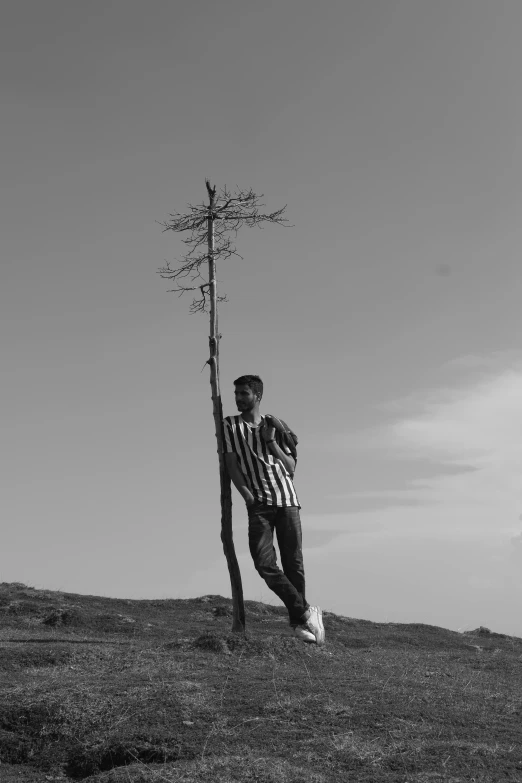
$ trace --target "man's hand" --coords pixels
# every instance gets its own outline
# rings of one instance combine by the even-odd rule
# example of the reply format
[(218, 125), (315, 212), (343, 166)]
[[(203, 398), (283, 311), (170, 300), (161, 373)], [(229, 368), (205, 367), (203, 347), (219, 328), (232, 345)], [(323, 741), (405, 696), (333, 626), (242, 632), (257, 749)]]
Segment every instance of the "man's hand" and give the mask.
[(280, 446), (275, 439), (276, 429), (271, 422), (273, 421), (270, 416), (266, 416), (264, 420), (263, 425), (260, 430), (262, 437), (266, 444), (270, 444), (269, 449), (270, 453), (276, 460), (283, 464), (285, 468), (289, 473), (292, 478), (295, 470), (295, 461), (291, 455), (286, 453)]
[(245, 477), (240, 469), (237, 455), (232, 453), (226, 453), (224, 456), (227, 470), (232, 481), (247, 505), (247, 507), (255, 502), (255, 499), (252, 493)]
[(275, 439), (275, 434), (276, 430), (269, 419), (266, 416), (260, 431), (262, 437), (265, 442), (271, 441)]

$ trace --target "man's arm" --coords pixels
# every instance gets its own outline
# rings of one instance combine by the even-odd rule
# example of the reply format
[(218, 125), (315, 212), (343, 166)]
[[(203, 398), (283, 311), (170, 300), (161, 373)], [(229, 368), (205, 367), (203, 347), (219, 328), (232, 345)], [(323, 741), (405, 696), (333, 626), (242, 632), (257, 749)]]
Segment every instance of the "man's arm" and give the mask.
[(267, 448), (273, 457), (282, 463), (292, 478), (293, 477), (296, 463), (292, 456), (285, 453), (278, 444), (275, 439), (272, 441), (267, 441)]
[(225, 453), (224, 456), (227, 469), (231, 479), (240, 494), (248, 505), (254, 502), (255, 499), (252, 493), (244, 475), (240, 469), (237, 455), (234, 453)]
[(282, 463), (292, 478), (293, 478), (295, 471), (296, 463), (292, 456), (286, 453), (279, 445), (276, 440), (276, 431), (275, 427), (271, 425), (265, 417), (264, 425), (261, 428), (261, 434), (263, 439), (270, 454), (277, 460)]

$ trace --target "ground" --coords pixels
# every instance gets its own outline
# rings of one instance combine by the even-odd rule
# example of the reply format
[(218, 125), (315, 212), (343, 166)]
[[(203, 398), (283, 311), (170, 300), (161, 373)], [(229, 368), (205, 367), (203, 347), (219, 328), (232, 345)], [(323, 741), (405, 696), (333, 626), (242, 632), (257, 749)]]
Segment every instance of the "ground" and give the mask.
[(36, 783), (83, 780), (87, 783), (227, 783), (234, 781), (265, 783), (326, 783), (344, 781), (382, 783), (493, 783), (522, 780), (522, 640), (482, 628), (463, 634), (423, 624), (382, 624), (325, 613), (326, 645), (321, 648), (292, 639), (283, 608), (247, 601), (247, 634), (231, 633), (231, 600), (216, 595), (189, 600), (120, 600), (37, 590), (20, 584), (0, 584), (0, 783)]

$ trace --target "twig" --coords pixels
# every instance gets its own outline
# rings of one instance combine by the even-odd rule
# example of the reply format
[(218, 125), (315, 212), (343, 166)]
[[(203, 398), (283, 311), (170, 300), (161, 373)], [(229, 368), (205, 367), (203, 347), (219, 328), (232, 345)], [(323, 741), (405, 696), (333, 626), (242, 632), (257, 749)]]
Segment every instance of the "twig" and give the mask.
[[(239, 229), (244, 226), (262, 228), (265, 223), (273, 223), (287, 227), (291, 224), (284, 216), (286, 206), (272, 212), (264, 212), (263, 195), (256, 194), (252, 189), (244, 190), (237, 188), (233, 194), (226, 186), (216, 196), (216, 187), (211, 187), (210, 182), (205, 180), (206, 188), (213, 208), (205, 204), (194, 205), (189, 203), (187, 214), (171, 213), (169, 221), (159, 222), (164, 231), (173, 231), (188, 234), (180, 240), (191, 249), (179, 260), (177, 268), (172, 268), (168, 262), (158, 272), (162, 278), (178, 281), (178, 287), (169, 290), (181, 296), (187, 291), (193, 291), (199, 288), (202, 294), (201, 298), (194, 299), (190, 307), (191, 312), (208, 312), (209, 305), (204, 287), (208, 288), (208, 283), (203, 286), (185, 285), (179, 281), (189, 277), (192, 283), (201, 277), (200, 269), (209, 261), (209, 251), (206, 246), (209, 220), (213, 225), (214, 246), (211, 254), (214, 261), (221, 261), (234, 256), (242, 259), (230, 237), (237, 236)], [(218, 301), (227, 301), (226, 296), (218, 297)]]

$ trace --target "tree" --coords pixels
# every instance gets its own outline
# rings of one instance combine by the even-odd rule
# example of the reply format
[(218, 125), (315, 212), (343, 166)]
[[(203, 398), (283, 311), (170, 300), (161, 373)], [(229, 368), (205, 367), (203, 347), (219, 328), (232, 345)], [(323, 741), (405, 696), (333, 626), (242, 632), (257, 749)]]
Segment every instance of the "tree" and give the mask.
[[(245, 615), (241, 576), (233, 542), (231, 482), (225, 464), (223, 453), (223, 414), (220, 390), (219, 363), (219, 346), (221, 338), (218, 327), (218, 303), (228, 300), (217, 293), (216, 269), (217, 262), (235, 256), (242, 259), (233, 243), (241, 227), (262, 227), (263, 223), (289, 224), (284, 215), (286, 207), (271, 213), (263, 213), (262, 195), (257, 195), (252, 189), (229, 191), (226, 185), (219, 193), (205, 180), (209, 204), (188, 205), (188, 213), (172, 213), (168, 221), (161, 223), (164, 229), (186, 234), (182, 241), (189, 249), (173, 269), (167, 261), (166, 266), (158, 270), (161, 277), (175, 281), (176, 287), (169, 292), (176, 292), (180, 296), (187, 292), (199, 291), (199, 296), (194, 298), (190, 307), (191, 312), (206, 312), (210, 313), (209, 360), (213, 411), (219, 463), (221, 512), (221, 538), (231, 581), (233, 605), (233, 631), (242, 632), (245, 628)], [(208, 280), (201, 273), (206, 266), (208, 270)]]

